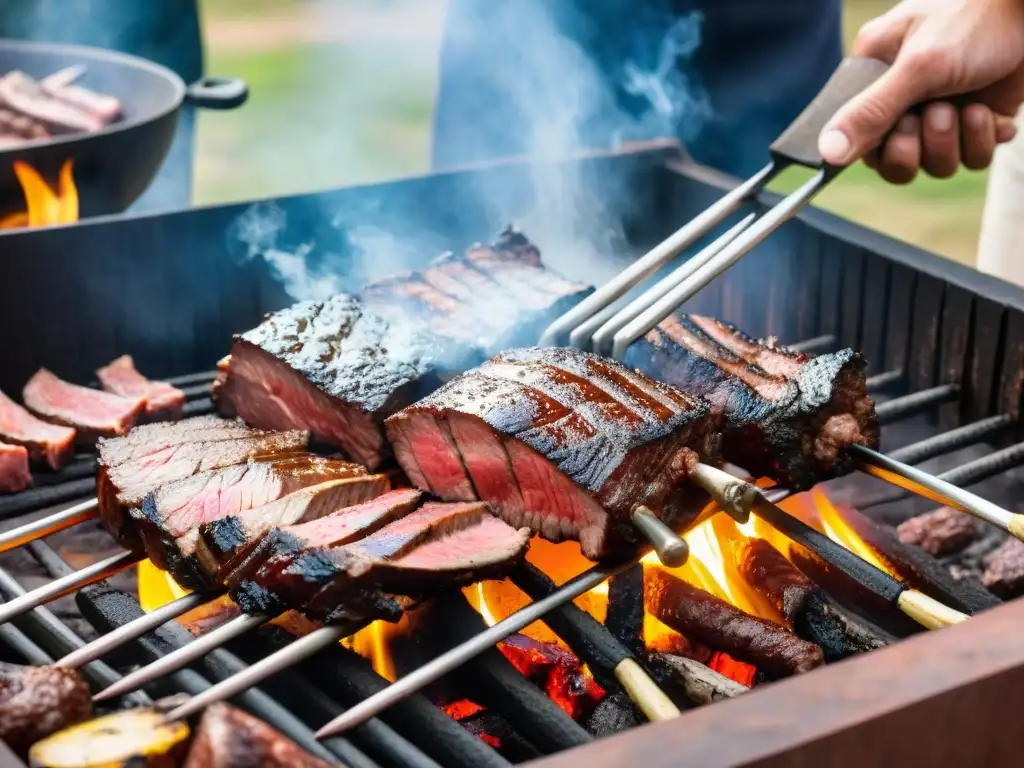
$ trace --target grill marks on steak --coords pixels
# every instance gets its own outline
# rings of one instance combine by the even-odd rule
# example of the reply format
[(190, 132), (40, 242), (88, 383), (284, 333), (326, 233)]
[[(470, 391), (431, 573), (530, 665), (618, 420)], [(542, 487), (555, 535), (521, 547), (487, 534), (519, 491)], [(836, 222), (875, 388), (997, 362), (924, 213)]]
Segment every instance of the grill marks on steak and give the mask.
[(212, 417), (201, 417), (174, 423), (161, 423), (140, 427), (121, 438), (99, 441), (97, 489), (100, 516), (108, 530), (126, 546), (138, 550), (143, 546), (128, 516), (129, 510), (140, 505), (145, 495), (161, 486), (202, 472), (240, 464), (253, 459), (293, 455), (304, 450), (308, 442), (308, 432), (270, 433), (251, 429), (239, 423), (224, 422)]
[(75, 429), (56, 425), (40, 420), (0, 391), (0, 439), (8, 443), (25, 447), (33, 461), (44, 462), (54, 470), (58, 470), (69, 462), (74, 456)]
[(23, 389), (23, 401), (27, 409), (46, 420), (76, 429), (79, 438), (89, 442), (99, 436), (111, 437), (125, 434), (133, 426), (145, 407), (145, 398), (127, 398), (101, 391), (64, 382), (44, 367), (32, 377)]
[(549, 539), (578, 538), (587, 557), (601, 558), (636, 540), (629, 517), (636, 504), (645, 504), (674, 526), (695, 518), (704, 502), (703, 494), (678, 492), (697, 459), (716, 455), (720, 416), (703, 401), (597, 356), (571, 350), (528, 348), (509, 351), (460, 376), (435, 393), (385, 422), (399, 461), (412, 481), (446, 500), (465, 500), (468, 487), (475, 497), (489, 502), (513, 526), (524, 524)]
[(877, 448), (879, 433), (873, 402), (867, 392), (863, 357), (849, 349), (813, 357), (767, 342), (752, 339), (732, 326), (710, 318), (678, 313), (666, 319), (630, 348), (625, 359), (653, 376), (699, 394), (725, 410), (727, 422), (723, 446), (725, 457), (756, 475), (766, 475), (800, 491), (819, 481), (854, 469), (845, 448), (854, 443)]
[(123, 355), (96, 372), (103, 390), (126, 398), (145, 398), (145, 418), (150, 421), (180, 418), (187, 397), (183, 391), (165, 382), (151, 381), (142, 375), (135, 367), (133, 359), (130, 355)]
[(355, 298), (341, 294), (322, 302), (303, 302), (269, 316), (260, 326), (235, 339), (227, 374), (217, 393), (221, 410), (236, 414), (250, 424), (269, 429), (307, 428), (318, 440), (344, 449), (350, 457), (372, 469), (379, 465), (386, 451), (379, 421), (413, 399), (421, 379), (428, 374), (429, 341), (408, 325), (396, 325), (364, 310)]
[(22, 446), (15, 446), (0, 442), (0, 493), (17, 493), (32, 486), (32, 478), (29, 468), (28, 451)]

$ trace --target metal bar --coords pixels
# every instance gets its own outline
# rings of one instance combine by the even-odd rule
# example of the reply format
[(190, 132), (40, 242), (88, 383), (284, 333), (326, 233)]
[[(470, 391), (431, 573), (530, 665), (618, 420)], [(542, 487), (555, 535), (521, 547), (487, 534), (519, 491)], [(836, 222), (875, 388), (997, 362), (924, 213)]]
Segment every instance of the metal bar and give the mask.
[(957, 486), (965, 486), (970, 485), (1024, 464), (1024, 443), (1018, 443), (940, 474), (937, 478)]
[(798, 352), (805, 353), (816, 352), (822, 349), (828, 349), (836, 344), (836, 337), (830, 334), (827, 334), (805, 340), (788, 346), (789, 349)]
[(166, 379), (166, 383), (179, 387), (205, 382), (209, 383), (213, 381), (218, 374), (218, 370), (210, 370), (190, 374), (186, 374), (179, 376)]
[(883, 390), (895, 385), (903, 381), (905, 377), (902, 370), (889, 370), (867, 377), (866, 381), (867, 391), (872, 392)]
[(23, 632), (13, 625), (1, 625), (0, 630), (0, 641), (22, 657), (28, 664), (36, 666), (50, 665), (54, 660)]
[(208, 397), (187, 402), (182, 410), (182, 418), (186, 418), (215, 413), (216, 409), (211, 399)]
[(764, 214), (752, 225), (740, 234), (709, 262), (615, 334), (611, 355), (615, 360), (622, 360), (627, 348), (638, 338), (647, 332), (708, 284), (726, 271), (735, 263), (808, 204), (827, 184), (831, 177), (829, 170), (821, 170), (811, 179)]
[(660, 298), (708, 262), (756, 219), (756, 214), (750, 214), (712, 242), (663, 279), (621, 309), (611, 305), (579, 325), (570, 333), (570, 346), (581, 349), (589, 348), (599, 354), (606, 354), (616, 332)]
[(0, 625), (39, 606), (73, 592), (82, 587), (104, 579), (137, 563), (144, 556), (136, 553), (126, 552), (102, 560), (24, 594), (0, 607)]
[(437, 680), (488, 648), (539, 619), (550, 610), (571, 600), (592, 589), (636, 562), (637, 558), (616, 566), (595, 566), (566, 583), (550, 596), (526, 606), (469, 640), (445, 653), (394, 683), (380, 693), (361, 702), (316, 732), (317, 738), (323, 738), (340, 733), (377, 715), (395, 703)]
[(575, 307), (554, 321), (541, 335), (539, 344), (543, 346), (555, 346), (561, 337), (571, 332), (574, 328), (624, 295), (634, 286), (651, 275), (666, 262), (684, 250), (721, 223), (744, 203), (761, 191), (765, 185), (782, 170), (775, 163), (771, 163), (752, 177), (726, 194), (642, 257), (633, 263)]
[(4, 520), (71, 501), (81, 500), (95, 495), (96, 485), (95, 476), (64, 483), (29, 489), (16, 494), (0, 497), (0, 520)]
[[(361, 623), (323, 627), (299, 639), (277, 652), (248, 667), (245, 671), (224, 680), (198, 696), (194, 697), (168, 714), (168, 719), (183, 719), (200, 711), (209, 705), (227, 699), (296, 664), (352, 634), (365, 626)], [(316, 738), (324, 738), (318, 732)]]
[(880, 404), (876, 406), (876, 415), (880, 424), (890, 423), (930, 410), (939, 405), (955, 400), (959, 395), (959, 387), (954, 384), (944, 384), (938, 386), (912, 393)]
[(156, 680), (201, 658), (211, 651), (224, 645), (228, 642), (261, 626), (273, 617), (258, 615), (242, 615), (206, 634), (200, 636), (192, 642), (169, 654), (135, 671), (113, 685), (96, 694), (92, 699), (96, 702), (105, 701), (141, 688)]
[(1007, 429), (1014, 421), (1011, 416), (1004, 414), (980, 420), (914, 443), (892, 451), (887, 454), (890, 459), (908, 464), (919, 464), (937, 456), (943, 455), (980, 442)]
[(19, 547), (27, 543), (50, 535), (74, 526), (82, 522), (95, 518), (98, 514), (98, 503), (96, 499), (91, 499), (69, 507), (60, 512), (23, 525), (0, 534), (0, 553)]
[(68, 668), (76, 668), (100, 658), (106, 654), (189, 611), (202, 605), (212, 599), (210, 595), (193, 593), (174, 600), (135, 620), (122, 625), (117, 628), (58, 660), (55, 665)]

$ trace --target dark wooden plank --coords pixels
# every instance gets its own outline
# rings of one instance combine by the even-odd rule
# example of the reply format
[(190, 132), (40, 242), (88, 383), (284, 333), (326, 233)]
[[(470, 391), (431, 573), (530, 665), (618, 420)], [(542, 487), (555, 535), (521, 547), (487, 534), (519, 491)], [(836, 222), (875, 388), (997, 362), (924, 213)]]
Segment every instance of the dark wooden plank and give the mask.
[(865, 263), (862, 318), (858, 347), (869, 363), (868, 375), (884, 372), (885, 368), (884, 352), (888, 331), (889, 280), (890, 276), (889, 263), (877, 256), (865, 254)]
[(841, 282), (841, 311), (838, 341), (838, 346), (859, 349), (861, 346), (860, 339), (861, 315), (863, 307), (864, 275), (865, 265), (864, 250), (843, 245), (841, 252), (843, 270)]
[[(958, 286), (947, 285), (944, 298), (939, 347), (939, 365), (938, 384), (953, 383), (963, 386), (971, 340), (974, 303), (974, 295)], [(963, 393), (958, 400), (940, 407), (939, 418), (940, 428), (944, 430), (953, 428), (961, 424), (961, 412), (964, 399)]]
[(1024, 705), (1024, 645), (1019, 640), (1019, 628), (1024, 620), (1024, 601), (1017, 601), (980, 614), (959, 625), (906, 640), (886, 648), (780, 682), (727, 701), (689, 711), (676, 720), (639, 728), (579, 749), (529, 763), (532, 768), (563, 768), (585, 765), (595, 768), (629, 765), (662, 768), (681, 766), (782, 768), (890, 766), (927, 766), (931, 768), (960, 768), (965, 765), (1005, 766), (1020, 764), (1019, 712)]
[(916, 391), (932, 387), (937, 383), (938, 365), (938, 352), (941, 329), (942, 309), (945, 287), (944, 282), (925, 275), (920, 275), (915, 286), (907, 374), (907, 381), (910, 391)]
[(996, 413), (998, 384), (1004, 362), (1002, 355), (1005, 348), (1005, 328), (1007, 309), (998, 303), (979, 297), (974, 302), (974, 316), (970, 360), (963, 379), (963, 419), (969, 423)]

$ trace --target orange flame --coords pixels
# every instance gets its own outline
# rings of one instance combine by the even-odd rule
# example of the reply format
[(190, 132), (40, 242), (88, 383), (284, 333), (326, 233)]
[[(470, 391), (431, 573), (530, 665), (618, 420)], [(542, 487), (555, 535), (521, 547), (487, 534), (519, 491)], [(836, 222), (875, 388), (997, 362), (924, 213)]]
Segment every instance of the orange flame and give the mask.
[(73, 161), (69, 159), (61, 166), (56, 192), (52, 189), (34, 167), (21, 161), (15, 161), (12, 166), (24, 193), (26, 204), (26, 211), (9, 215), (0, 220), (0, 228), (35, 227), (76, 222), (79, 217), (79, 202), (77, 189), (73, 177)]

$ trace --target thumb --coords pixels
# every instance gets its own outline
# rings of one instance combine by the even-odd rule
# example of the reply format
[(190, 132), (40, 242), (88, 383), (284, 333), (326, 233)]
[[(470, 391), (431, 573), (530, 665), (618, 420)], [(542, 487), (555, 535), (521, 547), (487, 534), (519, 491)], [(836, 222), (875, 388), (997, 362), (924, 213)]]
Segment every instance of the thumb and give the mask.
[(905, 113), (925, 97), (925, 87), (921, 80), (911, 68), (897, 60), (896, 64), (864, 91), (851, 99), (834, 115), (820, 135), (818, 145), (821, 156), (828, 163), (835, 166), (848, 166), (879, 145), (885, 136)]

